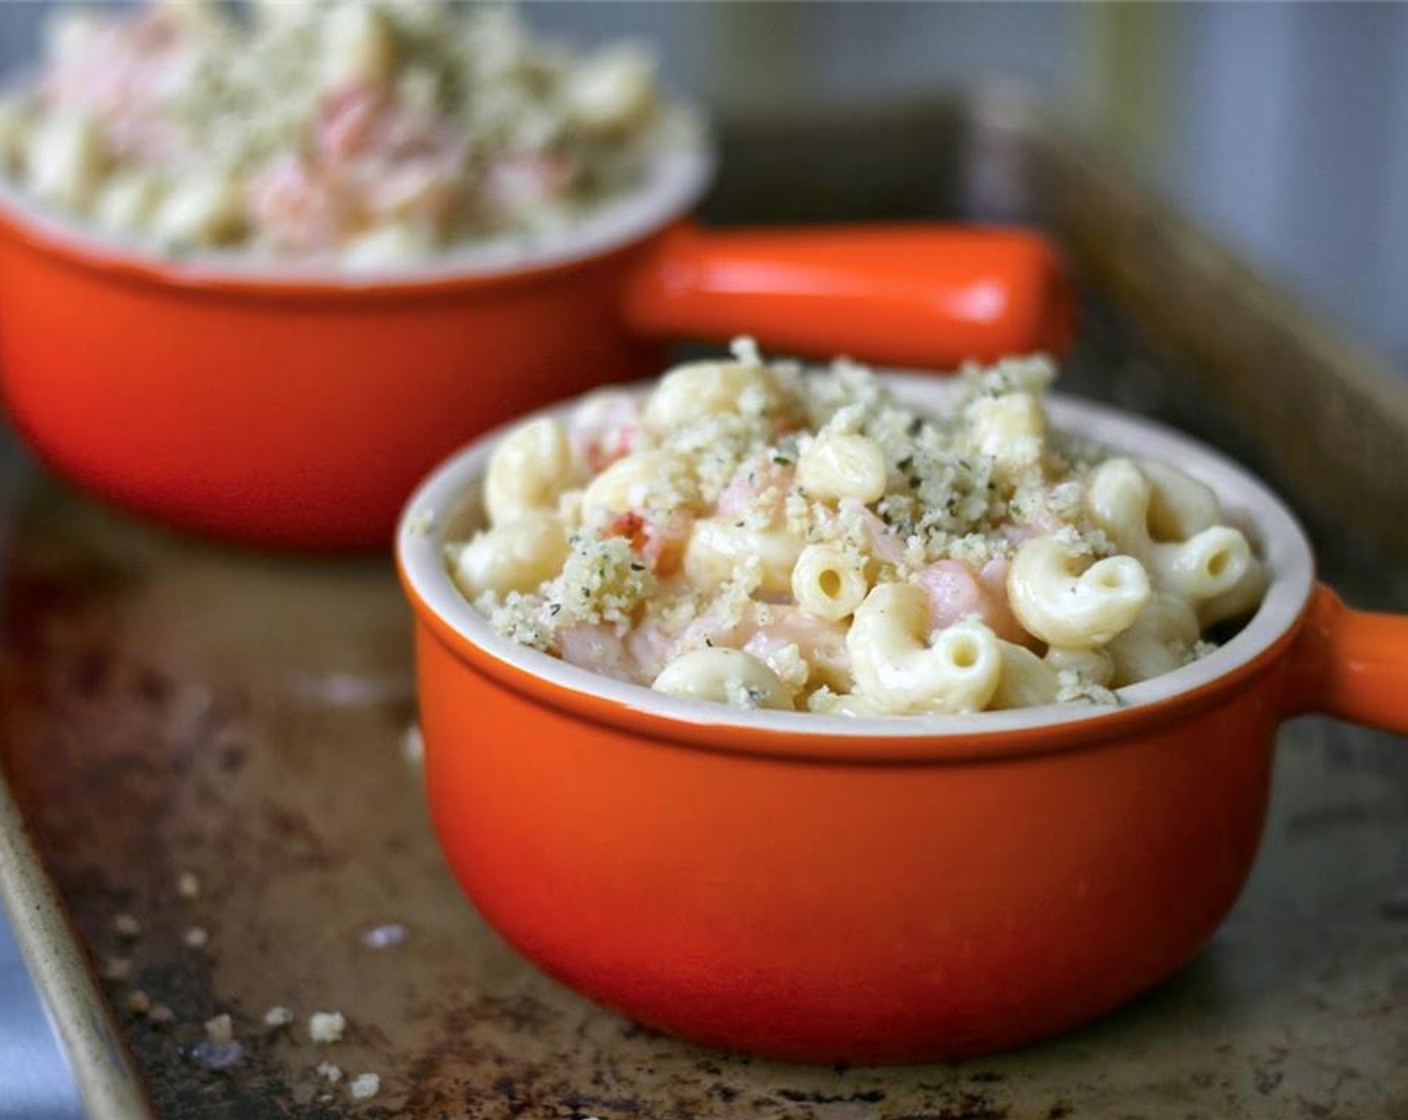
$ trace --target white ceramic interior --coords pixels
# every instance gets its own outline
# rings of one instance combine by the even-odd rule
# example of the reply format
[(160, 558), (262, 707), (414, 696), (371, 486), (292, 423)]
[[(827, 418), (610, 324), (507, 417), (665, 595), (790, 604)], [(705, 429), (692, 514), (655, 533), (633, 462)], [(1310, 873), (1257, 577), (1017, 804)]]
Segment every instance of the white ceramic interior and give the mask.
[(33, 199), (17, 184), (0, 174), (0, 214), (43, 240), (100, 265), (135, 266), (161, 273), (173, 282), (200, 285), (224, 282), (276, 287), (312, 284), (353, 290), (405, 287), (464, 279), (487, 278), (563, 265), (597, 256), (646, 237), (692, 209), (713, 180), (715, 153), (698, 115), (681, 108), (678, 123), (663, 137), (644, 181), (636, 190), (590, 210), (568, 228), (539, 236), (505, 235), (447, 250), (424, 263), (397, 269), (353, 271), (328, 262), (301, 263), (295, 258), (272, 258), (265, 252), (214, 249), (173, 256), (132, 237), (102, 233), (82, 219)]
[[(1270, 586), (1256, 614), (1233, 638), (1209, 655), (1168, 674), (1121, 689), (1122, 708), (1078, 702), (966, 715), (914, 715), (864, 718), (762, 710), (745, 712), (720, 704), (674, 698), (641, 686), (604, 677), (508, 640), (496, 633), (455, 588), (444, 562), (445, 543), (465, 539), (478, 520), (478, 492), (493, 446), (504, 432), (529, 416), (490, 432), (453, 455), (425, 479), (406, 505), (395, 542), (402, 569), (421, 598), (455, 631), (494, 658), (569, 691), (601, 697), (626, 707), (701, 726), (746, 726), (798, 735), (839, 735), (931, 738), (948, 734), (972, 736), (1057, 724), (1092, 723), (1137, 706), (1150, 705), (1205, 686), (1271, 647), (1299, 617), (1311, 594), (1314, 574), (1313, 555), (1303, 530), (1281, 501), (1247, 471), (1197, 441), (1158, 424), (1094, 403), (1053, 393), (1047, 403), (1054, 426), (1100, 441), (1113, 449), (1173, 463), (1215, 489), (1230, 520), (1248, 530), (1271, 574)], [(901, 401), (931, 410), (960, 388), (955, 382), (931, 375), (891, 373), (882, 376)], [(575, 403), (569, 400), (531, 415), (565, 415)]]

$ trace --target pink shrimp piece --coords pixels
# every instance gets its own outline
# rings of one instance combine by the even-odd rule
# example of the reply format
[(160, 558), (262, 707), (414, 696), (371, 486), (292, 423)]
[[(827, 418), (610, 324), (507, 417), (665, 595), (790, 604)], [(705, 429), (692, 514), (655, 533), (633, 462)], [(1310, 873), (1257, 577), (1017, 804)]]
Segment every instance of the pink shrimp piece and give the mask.
[(929, 604), (931, 629), (942, 629), (969, 615), (975, 615), (1000, 637), (1010, 641), (1022, 641), (1027, 638), (1011, 612), (1007, 599), (1005, 585), (1007, 562), (999, 559), (988, 561), (977, 575), (962, 561), (947, 559), (931, 564), (915, 573), (914, 582), (925, 591)]
[(148, 13), (140, 17), (96, 29), (90, 38), (68, 48), (49, 65), (43, 84), (44, 97), (51, 105), (92, 116), (103, 123), (106, 143), (115, 154), (158, 161), (173, 154), (177, 146), (177, 135), (161, 100), (184, 75), (192, 60), (178, 25), (161, 13)]
[(559, 653), (564, 661), (588, 670), (620, 680), (638, 682), (641, 674), (624, 641), (609, 624), (573, 626), (558, 633)]
[(797, 606), (772, 606), (768, 610), (768, 621), (757, 625), (741, 648), (766, 661), (787, 646), (795, 644), (801, 655), (812, 667), (810, 684), (825, 684), (838, 689), (849, 689), (853, 682), (846, 642), (847, 627), (840, 623), (823, 620)]
[(538, 153), (526, 153), (504, 157), (490, 166), (484, 177), (481, 196), (490, 212), (502, 217), (509, 217), (534, 210), (546, 203), (562, 197), (571, 183), (571, 165), (563, 156)]
[(634, 398), (624, 393), (610, 393), (595, 398), (574, 415), (569, 426), (569, 439), (574, 458), (588, 467), (593, 474), (598, 473), (633, 450), (640, 438), (639, 406)]
[(1002, 528), (1003, 536), (1014, 545), (1019, 545), (1037, 537), (1053, 534), (1061, 529), (1063, 522), (1049, 511), (1041, 509), (1030, 519), (1009, 524)]
[(679, 648), (681, 627), (668, 625), (657, 619), (647, 619), (629, 633), (625, 639), (627, 652), (644, 681), (652, 681), (676, 655)]
[(438, 223), (449, 214), (458, 198), (458, 185), (452, 170), (433, 160), (416, 159), (403, 165), (390, 168), (384, 176), (376, 178), (369, 184), (366, 194), (366, 208), (379, 215), (427, 218)]
[(720, 493), (716, 503), (716, 512), (722, 516), (738, 516), (757, 508), (759, 496), (766, 495), (765, 509), (771, 518), (777, 519), (782, 516), (786, 495), (795, 477), (795, 469), (774, 463), (745, 465), (736, 472)]
[(328, 96), (323, 103), (314, 134), (314, 146), (320, 161), (336, 165), (367, 155), (375, 147), (386, 104), (383, 97), (372, 87), (359, 85), (345, 88)]
[(984, 620), (999, 638), (1033, 647), (1039, 643), (1025, 631), (1012, 611), (1007, 593), (1007, 577), (1010, 564), (1005, 558), (995, 557), (986, 562), (978, 574), (977, 579), (984, 592), (984, 607), (982, 613)]
[(279, 247), (306, 251), (334, 246), (347, 223), (346, 205), (332, 182), (294, 157), (280, 157), (251, 177), (249, 193), (250, 213), (256, 224), (269, 235), (271, 241)]
[(860, 507), (860, 516), (865, 529), (871, 553), (883, 562), (891, 564), (898, 564), (903, 560), (906, 549), (904, 541), (885, 524), (883, 520), (866, 507)]
[(632, 550), (649, 562), (658, 577), (667, 577), (678, 570), (689, 535), (692, 519), (677, 511), (656, 515), (649, 515), (634, 511), (628, 511), (615, 516), (606, 526), (604, 535), (625, 537), (630, 543)]

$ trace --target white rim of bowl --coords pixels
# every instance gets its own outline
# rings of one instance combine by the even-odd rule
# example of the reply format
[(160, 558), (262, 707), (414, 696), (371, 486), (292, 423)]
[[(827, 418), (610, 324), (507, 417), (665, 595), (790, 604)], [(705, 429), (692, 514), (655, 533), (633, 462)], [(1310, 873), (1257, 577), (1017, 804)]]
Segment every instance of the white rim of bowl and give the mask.
[[(1314, 586), (1314, 559), (1305, 533), (1290, 511), (1254, 476), (1229, 459), (1182, 433), (1111, 407), (1060, 394), (1050, 394), (1047, 408), (1055, 427), (1100, 441), (1116, 451), (1171, 462), (1212, 487), (1231, 521), (1252, 525), (1272, 580), (1256, 613), (1233, 638), (1206, 656), (1173, 672), (1121, 689), (1118, 708), (1077, 702), (959, 715), (915, 715), (860, 717), (765, 710), (743, 711), (720, 704), (676, 698), (585, 670), (500, 636), (454, 586), (444, 560), (445, 526), (463, 508), (466, 493), (482, 479), (492, 447), (505, 432), (532, 417), (567, 414), (579, 398), (550, 406), (493, 430), (454, 454), (424, 480), (407, 503), (397, 530), (396, 549), (403, 573), (421, 599), (453, 632), (497, 661), (572, 693), (605, 700), (630, 710), (700, 728), (727, 727), (818, 738), (970, 739), (1053, 726), (1085, 725), (1094, 733), (1100, 723), (1208, 686), (1270, 649), (1300, 617)], [(960, 387), (933, 374), (886, 372), (881, 377), (905, 403), (931, 408)], [(650, 383), (611, 387), (645, 392)]]
[(400, 269), (356, 271), (323, 262), (312, 264), (236, 250), (166, 254), (138, 239), (97, 231), (90, 222), (30, 197), (15, 181), (0, 173), (0, 213), (31, 235), (55, 247), (101, 265), (142, 269), (176, 284), (201, 285), (235, 284), (277, 288), (305, 286), (349, 290), (394, 289), (502, 277), (551, 269), (598, 257), (647, 237), (693, 209), (712, 182), (717, 160), (706, 130), (692, 110), (680, 111), (696, 123), (679, 131), (693, 134), (663, 139), (651, 159), (647, 179), (636, 189), (590, 210), (563, 231), (528, 236), (508, 235), (440, 253), (427, 263)]

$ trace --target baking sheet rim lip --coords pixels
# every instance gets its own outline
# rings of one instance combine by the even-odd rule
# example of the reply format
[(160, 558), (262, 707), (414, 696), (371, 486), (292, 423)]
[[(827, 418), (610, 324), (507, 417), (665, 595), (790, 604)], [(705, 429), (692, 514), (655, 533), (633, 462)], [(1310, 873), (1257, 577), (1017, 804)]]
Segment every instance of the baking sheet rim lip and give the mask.
[(0, 764), (0, 849), (8, 858), (0, 860), (0, 913), (7, 917), (87, 1115), (92, 1120), (158, 1120), (137, 1073), (134, 1060), (96, 974), (89, 965), (84, 941), (73, 928), (59, 890), (32, 839), (33, 834), (10, 787), (5, 765)]

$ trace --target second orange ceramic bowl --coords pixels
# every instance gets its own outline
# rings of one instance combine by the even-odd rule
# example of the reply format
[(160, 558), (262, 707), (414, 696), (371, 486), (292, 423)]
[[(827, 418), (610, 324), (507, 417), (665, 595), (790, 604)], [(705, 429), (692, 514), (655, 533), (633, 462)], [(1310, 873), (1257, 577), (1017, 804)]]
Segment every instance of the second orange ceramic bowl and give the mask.
[(1064, 346), (1070, 331), (1070, 293), (1054, 248), (1032, 232), (929, 226), (708, 234), (681, 221), (708, 184), (712, 160), (705, 149), (681, 149), (660, 160), (647, 187), (556, 240), (498, 252), (454, 254), (423, 270), (369, 277), (215, 258), (173, 261), (93, 240), (0, 188), (0, 388), (17, 429), (53, 467), (101, 497), (179, 526), (251, 544), (319, 548), (370, 546), (388, 541), (400, 506), (420, 476), (463, 441), (509, 417), (622, 374), (639, 376), (658, 366), (661, 339), (754, 332), (766, 346), (934, 366)]
[[(477, 492), (494, 439), (485, 438), (448, 461), (416, 491), (398, 533), (398, 564), (415, 613), (418, 686), (431, 811), (448, 863), (482, 914), (528, 958), (569, 985), (642, 1022), (713, 1046), (805, 1062), (888, 1062), (961, 1057), (1011, 1047), (1079, 1023), (1130, 999), (1184, 963), (1211, 935), (1239, 894), (1257, 849), (1266, 809), (1275, 729), (1282, 720), (1311, 709), (1408, 732), (1408, 619), (1351, 612), (1314, 580), (1311, 548), (1283, 504), (1246, 472), (1188, 438), (1102, 407), (1056, 398), (1050, 412), (1058, 425), (1180, 466), (1214, 487), (1232, 516), (1257, 539), (1273, 579), (1257, 614), (1222, 648), (1176, 672), (1124, 689), (1118, 709), (1071, 705), (955, 717), (850, 718), (734, 709), (676, 699), (597, 676), (497, 636), (456, 591), (444, 567), (444, 543), (465, 538), (478, 522)], [(945, 386), (916, 377), (891, 380), (905, 400), (932, 403)]]

